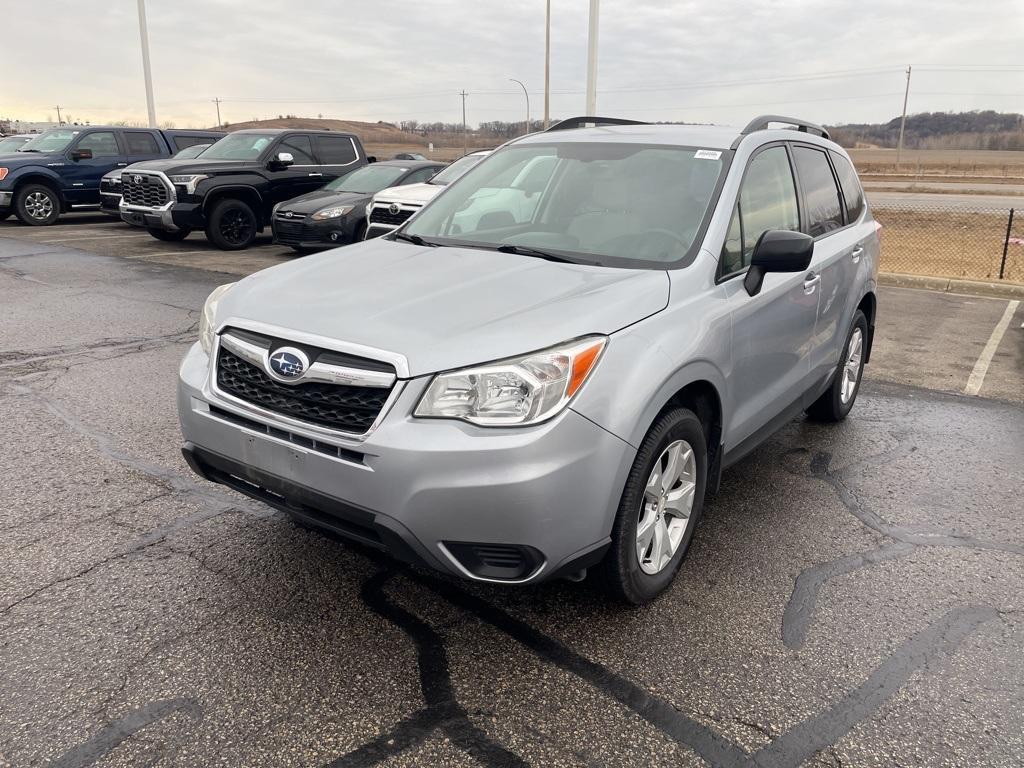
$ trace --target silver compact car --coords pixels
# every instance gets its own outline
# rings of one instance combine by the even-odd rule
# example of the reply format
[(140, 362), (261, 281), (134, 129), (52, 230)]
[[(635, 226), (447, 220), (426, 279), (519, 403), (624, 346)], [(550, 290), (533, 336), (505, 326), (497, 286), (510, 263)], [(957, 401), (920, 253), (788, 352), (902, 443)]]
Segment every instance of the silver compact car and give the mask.
[(595, 574), (615, 597), (635, 604), (650, 601), (671, 583), (689, 546), (706, 498), (717, 489), (721, 472), (802, 411), (823, 422), (843, 420), (855, 403), (875, 324), (879, 236), (850, 159), (818, 125), (779, 116), (761, 116), (743, 128), (646, 124), (592, 117), (571, 119), (503, 146), (452, 184), (393, 234), (262, 271), (213, 291), (202, 312), (200, 338), (181, 363), (178, 397), (185, 457), (196, 473), (281, 509), (301, 522), (387, 551), (399, 558), (471, 580), (515, 584)]

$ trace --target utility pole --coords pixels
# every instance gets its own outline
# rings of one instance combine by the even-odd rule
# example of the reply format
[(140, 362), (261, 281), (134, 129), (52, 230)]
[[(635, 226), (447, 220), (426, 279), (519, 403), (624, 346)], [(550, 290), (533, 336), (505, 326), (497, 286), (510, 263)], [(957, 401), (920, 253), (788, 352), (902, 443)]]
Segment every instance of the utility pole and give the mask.
[(590, 116), (595, 115), (597, 110), (596, 103), (597, 64), (598, 44), (598, 34), (599, 0), (590, 0), (589, 21), (587, 77), (586, 106), (586, 114)]
[(145, 0), (138, 0), (138, 10), (143, 67), (146, 92), (149, 127), (156, 128), (156, 119), (150, 63), (148, 36), (145, 7)]
[(56, 105), (55, 108), (57, 112), (58, 120), (58, 126), (64, 125), (61, 116), (61, 111), (60, 113), (61, 108), (60, 105)]
[(544, 117), (543, 126), (545, 130), (549, 127), (550, 119), (550, 34), (551, 12), (551, 0), (546, 0), (545, 37), (545, 58), (544, 81)]
[(463, 146), (464, 155), (468, 153), (468, 141), (466, 117), (466, 102), (467, 92), (463, 89), (460, 93), (462, 100), (462, 118), (463, 130), (464, 148)]
[(527, 89), (525, 85), (522, 81), (512, 78), (509, 80), (516, 83), (522, 87), (526, 100), (526, 124), (525, 133), (530, 133), (530, 119), (529, 98)]
[(896, 169), (899, 170), (904, 140), (904, 134), (906, 119), (911, 73), (912, 66), (908, 65), (906, 72), (906, 80), (905, 93), (898, 142), (896, 161)]
[(218, 96), (212, 101), (215, 103), (217, 111), (217, 126), (218, 128), (222, 126), (221, 117), (219, 106), (221, 102)]

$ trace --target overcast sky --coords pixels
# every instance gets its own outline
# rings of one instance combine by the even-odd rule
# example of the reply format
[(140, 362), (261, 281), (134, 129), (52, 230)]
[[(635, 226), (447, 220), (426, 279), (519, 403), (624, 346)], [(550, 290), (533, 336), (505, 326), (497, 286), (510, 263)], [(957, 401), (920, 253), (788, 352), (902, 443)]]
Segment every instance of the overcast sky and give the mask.
[[(903, 0), (897, 3), (868, 0), (601, 0), (597, 112), (647, 120), (741, 123), (757, 113), (779, 112), (825, 123), (884, 121), (900, 114), (907, 63), (914, 65), (909, 111), (992, 109), (1024, 112), (1024, 0)], [(364, 120), (461, 121), (460, 89), (467, 89), (467, 122), (524, 119), (524, 94), (508, 78), (522, 79), (529, 88), (532, 117), (543, 116), (544, 0), (423, 0), (419, 2), (323, 0), (147, 0), (157, 120), (204, 127), (217, 122), (213, 98), (222, 97), (221, 118), (234, 122), (286, 113)], [(77, 121), (144, 120), (146, 112), (135, 1), (119, 0), (83, 4), (80, 0), (3, 1), (4, 36), (0, 54), (0, 116), (31, 121), (54, 117), (57, 103)], [(588, 0), (552, 0), (552, 118), (584, 113)]]

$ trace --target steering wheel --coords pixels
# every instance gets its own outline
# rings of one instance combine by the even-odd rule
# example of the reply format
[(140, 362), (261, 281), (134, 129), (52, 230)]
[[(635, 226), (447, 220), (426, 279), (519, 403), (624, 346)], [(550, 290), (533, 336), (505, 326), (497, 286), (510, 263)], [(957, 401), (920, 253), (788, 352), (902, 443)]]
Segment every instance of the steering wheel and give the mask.
[(634, 254), (649, 260), (660, 261), (672, 261), (670, 255), (674, 250), (684, 254), (690, 245), (677, 234), (664, 228), (654, 228), (638, 234), (629, 234), (617, 236), (603, 244), (602, 250), (608, 249), (616, 252), (630, 248)]

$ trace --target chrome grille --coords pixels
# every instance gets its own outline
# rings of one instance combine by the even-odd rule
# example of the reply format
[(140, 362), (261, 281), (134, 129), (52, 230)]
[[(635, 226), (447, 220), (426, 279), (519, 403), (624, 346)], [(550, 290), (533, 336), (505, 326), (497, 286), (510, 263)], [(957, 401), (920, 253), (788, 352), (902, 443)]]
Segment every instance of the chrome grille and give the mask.
[(159, 177), (146, 174), (124, 173), (122, 177), (121, 191), (124, 202), (128, 204), (154, 208), (164, 206), (170, 199), (170, 193), (166, 185)]

